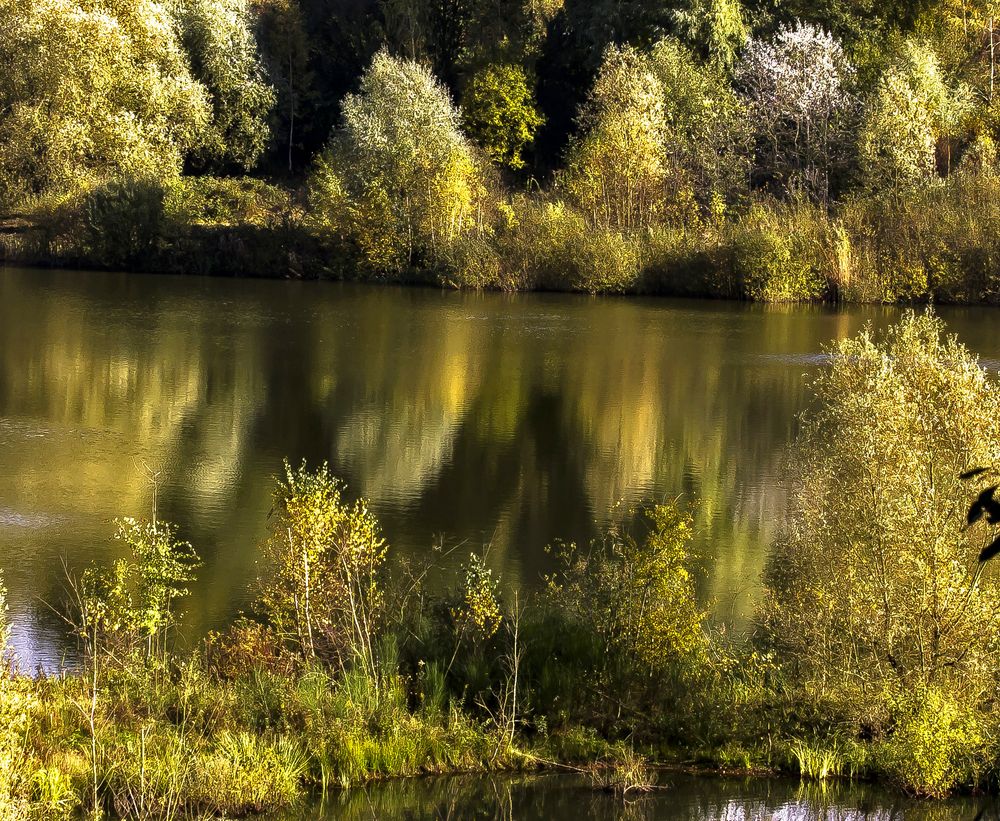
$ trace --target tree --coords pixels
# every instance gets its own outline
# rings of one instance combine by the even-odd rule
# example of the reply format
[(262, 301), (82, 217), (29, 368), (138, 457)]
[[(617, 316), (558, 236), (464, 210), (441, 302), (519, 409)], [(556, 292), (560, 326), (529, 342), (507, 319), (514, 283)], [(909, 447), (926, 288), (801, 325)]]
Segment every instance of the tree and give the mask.
[(952, 90), (944, 80), (935, 53), (925, 44), (908, 39), (897, 59), (882, 75), (875, 91), (865, 105), (859, 139), (860, 168), (866, 184), (873, 189), (904, 190), (932, 177), (935, 171), (936, 147), (940, 138), (953, 136), (959, 129), (968, 105), (968, 94), (963, 88)]
[[(814, 696), (839, 704), (846, 717), (876, 734), (891, 729), (880, 715), (897, 715), (905, 729), (908, 718), (893, 706), (915, 693), (932, 693), (967, 715), (993, 698), (1000, 666), (1000, 585), (992, 572), (978, 573), (978, 557), (989, 533), (982, 524), (966, 528), (967, 490), (959, 476), (972, 466), (991, 463), (1000, 434), (1000, 390), (965, 347), (944, 333), (943, 322), (931, 314), (908, 314), (881, 339), (869, 329), (833, 348), (830, 368), (813, 383), (819, 406), (805, 418), (794, 456), (795, 479), (790, 513), (784, 536), (770, 560), (762, 619), (764, 634), (791, 678)], [(948, 789), (939, 772), (929, 789)]]
[(416, 263), (418, 256), (433, 262), (447, 246), (475, 224), (476, 210), (482, 187), (473, 149), (459, 127), (459, 114), (446, 91), (425, 68), (414, 62), (395, 58), (380, 51), (362, 78), (359, 93), (348, 95), (343, 102), (343, 123), (316, 164), (311, 186), (311, 198), (319, 221), (344, 232), (359, 246), (367, 262), (378, 271), (397, 274)]
[(921, 9), (914, 26), (914, 35), (930, 44), (941, 61), (943, 71), (948, 77), (967, 83), (978, 92), (978, 96), (988, 105), (992, 105), (996, 97), (998, 76), (997, 71), (998, 47), (1000, 43), (1000, 3), (995, 0), (938, 0)]
[(144, 646), (147, 658), (165, 659), (167, 631), (177, 623), (176, 600), (188, 594), (187, 584), (194, 580), (194, 571), (201, 562), (190, 543), (178, 539), (175, 525), (155, 520), (147, 521), (130, 518), (116, 519), (115, 539), (125, 547), (127, 554), (107, 569), (93, 565), (85, 571), (78, 585), (76, 605), (80, 612), (74, 620), (93, 657), (104, 648), (121, 656)]
[(269, 120), (275, 101), (275, 91), (266, 80), (251, 25), (248, 0), (174, 0), (176, 16), (180, 23), (184, 45), (190, 57), (195, 75), (208, 90), (213, 110), (212, 122), (203, 132), (197, 155), (200, 162), (224, 166), (230, 163), (249, 171), (255, 165), (266, 147), (270, 136)]
[(296, 470), (285, 462), (285, 474), (276, 487), (269, 536), (264, 546), (259, 603), (271, 624), (306, 660), (318, 658), (342, 668), (354, 663), (374, 678), (377, 674), (375, 638), (383, 601), (381, 571), (387, 550), (377, 521), (364, 499), (349, 503), (343, 499), (343, 485), (330, 474), (326, 464), (311, 472), (304, 463)]
[(571, 146), (566, 173), (566, 185), (596, 224), (621, 231), (631, 231), (649, 225), (662, 211), (667, 172), (665, 150), (667, 127), (661, 86), (652, 72), (645, 56), (633, 48), (610, 46), (607, 51), (602, 66), (580, 118), (584, 133)]
[(744, 104), (711, 68), (699, 64), (691, 53), (674, 38), (666, 38), (656, 43), (648, 54), (631, 48), (611, 48), (580, 118), (584, 130), (571, 147), (566, 175), (566, 185), (597, 224), (621, 231), (637, 230), (662, 219), (688, 220), (698, 205), (705, 209), (739, 199), (746, 189), (748, 169), (745, 157), (748, 138), (747, 119)]
[(522, 152), (532, 141), (543, 120), (534, 103), (532, 92), (524, 69), (517, 65), (501, 64), (488, 66), (474, 75), (467, 88), (463, 100), (463, 119), (467, 130), (495, 163), (517, 169), (524, 167)]
[(474, 72), (492, 64), (520, 64), (531, 75), (540, 49), (545, 43), (548, 26), (563, 7), (563, 0), (472, 0), (463, 61), (464, 70)]
[(665, 38), (653, 47), (650, 57), (651, 70), (660, 83), (666, 124), (666, 148), (671, 175), (670, 187), (676, 199), (690, 190), (703, 206), (711, 205), (713, 200), (732, 203), (747, 192), (750, 168), (747, 157), (749, 145), (749, 120), (744, 103), (714, 70), (699, 64), (691, 53), (673, 38)]
[(0, 76), (0, 199), (7, 203), (31, 194), (68, 192), (103, 180), (126, 177), (163, 179), (179, 174), (185, 154), (198, 143), (210, 117), (206, 91), (192, 76), (168, 9), (156, 0), (104, 0), (83, 4), (69, 0), (0, 0), (0, 59), (6, 67)]
[(736, 63), (738, 54), (750, 35), (739, 0), (688, 0), (674, 14), (675, 26), (688, 45), (702, 55), (715, 70), (725, 73), (729, 72)]
[(314, 77), (309, 65), (310, 39), (306, 32), (306, 21), (298, 0), (256, 0), (254, 10), (256, 21), (256, 37), (270, 80), (276, 90), (276, 103), (274, 109), (274, 131), (279, 147), (284, 144), (289, 174), (294, 171), (294, 153), (301, 148), (302, 118), (315, 93), (313, 85)]
[(853, 102), (848, 86), (854, 72), (839, 42), (829, 33), (813, 25), (797, 23), (793, 26), (782, 26), (770, 40), (754, 39), (748, 44), (737, 70), (738, 80), (751, 106), (758, 129), (759, 153), (758, 162), (767, 182), (780, 193), (787, 195), (806, 194), (825, 202), (829, 194), (831, 173), (843, 147), (842, 129)]

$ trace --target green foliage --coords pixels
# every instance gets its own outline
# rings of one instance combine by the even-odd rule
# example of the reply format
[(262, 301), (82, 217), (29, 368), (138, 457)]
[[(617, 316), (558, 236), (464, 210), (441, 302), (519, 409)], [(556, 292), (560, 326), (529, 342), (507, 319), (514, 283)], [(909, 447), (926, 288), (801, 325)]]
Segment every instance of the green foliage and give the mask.
[(187, 584), (194, 580), (193, 572), (201, 562), (190, 544), (177, 538), (177, 528), (170, 523), (123, 518), (116, 520), (115, 541), (120, 542), (127, 554), (107, 569), (93, 564), (82, 576), (78, 592), (76, 623), (84, 639), (92, 644), (92, 651), (102, 644), (126, 652), (144, 644), (148, 655), (154, 648), (164, 654), (166, 633), (176, 620), (175, 601), (188, 594)]
[[(996, 40), (995, 11), (988, 3), (927, 3), (904, 9), (835, 2), (808, 9), (800, 3), (744, 7), (736, 0), (574, 5), (558, 1), (449, 4), (390, 2), (328, 9), (298, 0), (0, 0), (0, 54), (11, 68), (0, 81), (0, 200), (11, 213), (0, 227), (0, 252), (10, 261), (178, 272), (404, 280), (480, 288), (676, 293), (775, 299), (998, 301), (995, 185), (1000, 114), (997, 65), (985, 44)], [(310, 163), (308, 179), (274, 186), (257, 178), (203, 176), (257, 168), (291, 174)], [(529, 144), (536, 178), (509, 174), (510, 191), (463, 133), (463, 125), (495, 165), (519, 170)], [(803, 218), (810, 200), (821, 210)]]
[(31, 773), (26, 761), (26, 737), (29, 727), (30, 714), (36, 705), (30, 693), (10, 680), (9, 674), (5, 670), (0, 679), (0, 813), (10, 818), (25, 817)]
[(737, 226), (732, 237), (732, 261), (735, 279), (745, 297), (754, 301), (775, 302), (806, 301), (821, 296), (826, 285), (804, 245), (805, 237), (789, 232), (788, 226), (768, 215), (759, 213)]
[(481, 196), (482, 183), (471, 147), (459, 128), (459, 114), (445, 90), (425, 68), (414, 62), (396, 59), (383, 52), (378, 53), (362, 79), (359, 93), (348, 95), (343, 102), (343, 124), (317, 162), (310, 188), (310, 200), (318, 227), (349, 237), (359, 248), (363, 260), (377, 273), (399, 274), (422, 259), (432, 264), (437, 254), (475, 225), (477, 203)]
[(886, 738), (875, 746), (874, 757), (876, 767), (909, 793), (929, 797), (943, 797), (960, 784), (976, 783), (986, 752), (986, 739), (981, 717), (962, 703), (964, 694), (944, 691), (936, 687), (921, 687), (892, 697), (890, 702), (891, 728)]
[(314, 117), (307, 116), (314, 112), (317, 101), (317, 74), (310, 63), (311, 53), (316, 41), (307, 33), (307, 18), (302, 4), (296, 0), (258, 0), (252, 4), (257, 43), (269, 80), (275, 89), (275, 100), (272, 116), (272, 148), (276, 153), (284, 148), (282, 160), (287, 158), (287, 170), (290, 174), (296, 170), (295, 158), (300, 155), (304, 144), (302, 133), (314, 132), (318, 126)]
[(674, 504), (657, 505), (645, 513), (648, 531), (641, 540), (631, 533), (612, 528), (586, 552), (570, 544), (558, 552), (563, 568), (550, 579), (550, 588), (555, 599), (570, 617), (591, 625), (609, 656), (621, 655), (639, 666), (654, 670), (702, 649), (704, 637), (700, 626), (704, 615), (696, 606), (693, 581), (688, 566), (687, 545), (691, 537), (692, 518)]
[(648, 66), (645, 56), (633, 48), (609, 47), (581, 118), (584, 132), (571, 146), (567, 164), (565, 185), (594, 224), (614, 230), (630, 231), (646, 227), (662, 213), (667, 173), (665, 143), (668, 134), (661, 87)]
[(486, 639), (491, 638), (499, 628), (502, 616), (498, 596), (499, 583), (493, 576), (483, 557), (472, 553), (468, 562), (463, 568), (464, 576), (461, 588), (461, 604), (452, 610), (452, 617), (458, 626), (460, 632), (470, 631)]
[(745, 197), (749, 172), (749, 123), (745, 105), (719, 74), (697, 63), (691, 53), (676, 41), (668, 38), (660, 41), (653, 47), (649, 57), (650, 67), (660, 85), (666, 121), (666, 148), (670, 166), (669, 197), (675, 217), (685, 216), (678, 208), (688, 190), (710, 216), (718, 218), (719, 214), (713, 212), (713, 200), (718, 199), (725, 205), (735, 204)]
[(131, 180), (104, 184), (89, 192), (83, 201), (84, 240), (86, 252), (89, 257), (108, 267), (118, 268), (135, 266), (156, 252), (164, 232), (165, 211), (163, 186), (157, 180)]
[(701, 213), (719, 217), (718, 206), (738, 202), (747, 193), (749, 134), (744, 106), (716, 72), (700, 64), (680, 42), (669, 38), (658, 41), (649, 53), (610, 47), (580, 120), (585, 131), (571, 146), (564, 183), (596, 225), (628, 232), (666, 221), (678, 224), (697, 224)]
[(835, 746), (830, 748), (820, 744), (811, 743), (805, 740), (799, 739), (792, 743), (791, 748), (801, 777), (805, 779), (821, 780), (842, 775), (843, 765), (843, 757)]
[(245, 225), (274, 226), (281, 215), (286, 214), (291, 209), (288, 192), (263, 181), (251, 178), (220, 178), (207, 176), (197, 177), (184, 176), (173, 182), (166, 190), (164, 208), (167, 218), (179, 226), (205, 225), (210, 226), (236, 226)]
[(175, 18), (179, 21), (184, 46), (190, 58), (194, 74), (208, 92), (213, 112), (210, 123), (200, 132), (196, 155), (201, 164), (235, 165), (245, 170), (253, 169), (270, 140), (269, 119), (276, 100), (275, 91), (266, 80), (251, 25), (249, 0), (173, 0)]
[(678, 697), (691, 686), (703, 664), (706, 641), (702, 626), (704, 615), (696, 603), (687, 547), (693, 520), (674, 504), (658, 505), (646, 512), (636, 526), (646, 529), (642, 536), (614, 526), (598, 541), (583, 550), (572, 544), (562, 546), (555, 552), (562, 568), (550, 577), (541, 610), (529, 619), (525, 675), (534, 708), (554, 723), (595, 726), (611, 738), (630, 733), (648, 734), (672, 724), (678, 713)]
[(387, 550), (377, 521), (363, 499), (350, 504), (342, 498), (343, 488), (324, 465), (312, 472), (304, 464), (294, 470), (286, 461), (285, 474), (276, 487), (269, 539), (265, 542), (260, 581), (260, 606), (275, 630), (306, 659), (321, 657), (342, 668), (356, 663), (371, 676), (377, 676), (374, 636), (380, 622), (383, 602), (382, 567)]
[(6, 655), (10, 634), (10, 626), (8, 618), (9, 608), (7, 602), (7, 591), (4, 585), (2, 575), (0, 575), (0, 655)]
[(293, 804), (301, 795), (302, 782), (308, 767), (307, 756), (297, 743), (284, 736), (271, 740), (246, 732), (223, 731), (214, 741), (212, 751), (197, 760), (190, 800), (198, 806), (205, 807), (229, 816), (240, 816), (283, 808)]
[(887, 68), (865, 108), (859, 143), (860, 166), (865, 184), (876, 190), (886, 186), (891, 190), (902, 190), (928, 180), (935, 172), (936, 146), (939, 138), (952, 136), (958, 128), (968, 105), (966, 90), (949, 88), (941, 71), (935, 54), (926, 44), (906, 40), (897, 60)]
[(0, 81), (0, 200), (8, 206), (27, 195), (50, 192), (66, 192), (112, 178), (168, 178), (180, 172), (184, 155), (197, 144), (210, 116), (205, 89), (192, 77), (168, 8), (155, 0), (117, 0), (79, 5), (71, 0), (5, 0), (0, 5), (0, 59), (7, 68)]
[(516, 170), (524, 166), (522, 152), (533, 140), (544, 119), (537, 110), (527, 74), (520, 66), (504, 64), (486, 66), (471, 78), (463, 96), (462, 105), (463, 121), (468, 132), (485, 151), (492, 161)]
[(703, 54), (717, 71), (729, 72), (736, 63), (737, 55), (749, 37), (749, 31), (740, 0), (686, 0), (675, 13), (675, 23), (688, 43)]
[(521, 200), (515, 223), (500, 232), (497, 239), (501, 287), (524, 288), (567, 288), (593, 293), (617, 293), (632, 290), (638, 278), (639, 270), (638, 249), (617, 231), (591, 227), (580, 212), (564, 202), (531, 203)]
[[(964, 526), (965, 490), (958, 475), (987, 458), (1000, 432), (1000, 393), (969, 352), (945, 332), (936, 316), (909, 314), (881, 340), (868, 331), (833, 348), (831, 367), (813, 384), (821, 405), (805, 419), (795, 455), (796, 481), (789, 524), (769, 564), (767, 598), (761, 616), (764, 641), (775, 652), (796, 692), (809, 692), (856, 732), (887, 738), (881, 766), (919, 792), (946, 792), (959, 777), (948, 762), (975, 739), (963, 728), (975, 726), (988, 711), (1000, 662), (996, 640), (1000, 588), (993, 574), (975, 572), (982, 534)], [(900, 705), (893, 694), (906, 692), (941, 700), (937, 707), (914, 711), (914, 702)], [(928, 739), (942, 732), (939, 749), (931, 750)]]

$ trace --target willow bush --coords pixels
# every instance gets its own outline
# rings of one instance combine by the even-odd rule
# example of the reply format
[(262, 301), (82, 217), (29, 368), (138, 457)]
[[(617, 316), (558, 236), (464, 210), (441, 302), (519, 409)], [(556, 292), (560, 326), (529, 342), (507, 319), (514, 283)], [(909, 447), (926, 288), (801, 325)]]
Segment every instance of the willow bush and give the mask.
[(577, 722), (611, 734), (637, 732), (645, 735), (670, 723), (674, 705), (685, 687), (677, 682), (700, 669), (707, 644), (703, 626), (705, 616), (696, 601), (688, 547), (693, 529), (689, 513), (673, 503), (658, 505), (637, 516), (631, 526), (614, 526), (589, 546), (561, 545), (555, 551), (559, 567), (550, 577), (541, 605), (531, 616), (526, 667), (535, 709), (556, 723)]
[(357, 664), (374, 678), (376, 674), (375, 643), (383, 602), (383, 568), (386, 552), (379, 525), (363, 499), (350, 503), (343, 499), (343, 487), (324, 465), (312, 472), (304, 464), (294, 470), (286, 461), (284, 478), (277, 484), (269, 537), (265, 543), (260, 582), (260, 604), (272, 627), (305, 659), (323, 658), (341, 669)]
[[(1000, 438), (1000, 392), (966, 348), (945, 333), (941, 320), (931, 313), (910, 314), (880, 338), (870, 328), (831, 349), (832, 364), (813, 384), (819, 404), (806, 418), (795, 449), (792, 506), (787, 528), (770, 561), (761, 624), (766, 641), (803, 698), (823, 704), (826, 717), (844, 722), (853, 738), (873, 740), (887, 773), (915, 792), (940, 795), (959, 782), (979, 753), (984, 728), (995, 725), (992, 705), (1000, 663), (1000, 584), (990, 567), (980, 574), (977, 561), (984, 538), (983, 526), (965, 527), (966, 489), (958, 478), (965, 469), (993, 461)], [(910, 694), (933, 695), (939, 706), (933, 712), (915, 706)], [(934, 751), (920, 739), (936, 736)], [(935, 732), (946, 716), (948, 732)]]

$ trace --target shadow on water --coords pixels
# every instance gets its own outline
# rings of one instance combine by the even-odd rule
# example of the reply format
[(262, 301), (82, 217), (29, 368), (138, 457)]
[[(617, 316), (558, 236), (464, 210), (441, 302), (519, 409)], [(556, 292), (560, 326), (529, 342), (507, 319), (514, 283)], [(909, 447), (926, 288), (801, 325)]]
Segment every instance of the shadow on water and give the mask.
[(660, 783), (665, 789), (626, 801), (593, 789), (584, 777), (561, 775), (535, 775), (512, 777), (467, 776), (393, 781), (335, 793), (305, 810), (272, 821), (304, 821), (308, 818), (335, 821), (369, 821), (373, 819), (407, 819), (411, 821), (439, 821), (443, 819), (494, 819), (498, 821), (674, 821), (909, 821), (968, 821), (1000, 818), (997, 803), (969, 798), (932, 802), (919, 802), (867, 785), (801, 783), (787, 780), (722, 778), (661, 774)]

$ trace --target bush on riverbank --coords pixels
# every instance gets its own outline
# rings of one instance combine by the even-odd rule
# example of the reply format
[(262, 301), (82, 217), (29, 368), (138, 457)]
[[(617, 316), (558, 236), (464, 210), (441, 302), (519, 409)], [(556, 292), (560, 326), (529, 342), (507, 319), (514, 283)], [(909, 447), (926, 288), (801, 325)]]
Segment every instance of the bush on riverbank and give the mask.
[(541, 290), (718, 297), (770, 302), (832, 300), (855, 302), (1000, 302), (1000, 174), (971, 171), (905, 194), (858, 196), (831, 210), (804, 202), (791, 204), (763, 198), (746, 212), (624, 233), (590, 225), (572, 203), (535, 195), (519, 195), (482, 208), (481, 222), (426, 253), (412, 254), (389, 270), (372, 263), (367, 247), (376, 240), (356, 234), (354, 220), (331, 213), (321, 223), (300, 192), (249, 179), (183, 178), (166, 186), (150, 183), (109, 184), (81, 197), (36, 203), (23, 219), (0, 230), (0, 253), (9, 262), (33, 264), (233, 276), (319, 278), (436, 283), (442, 286), (512, 291)]
[(971, 467), (992, 462), (1000, 435), (1000, 392), (966, 348), (944, 334), (943, 324), (932, 315), (909, 315), (880, 341), (867, 332), (834, 348), (832, 365), (814, 384), (821, 406), (806, 422), (797, 446), (792, 509), (786, 533), (771, 558), (761, 622), (762, 636), (794, 690), (815, 701), (849, 739), (871, 741), (872, 767), (916, 793), (940, 796), (959, 784), (975, 783), (989, 758), (987, 741), (1000, 725), (993, 701), (1000, 668), (1000, 585), (993, 567), (980, 568), (977, 557), (984, 541), (983, 525), (968, 528), (965, 516), (967, 490), (959, 476)]

